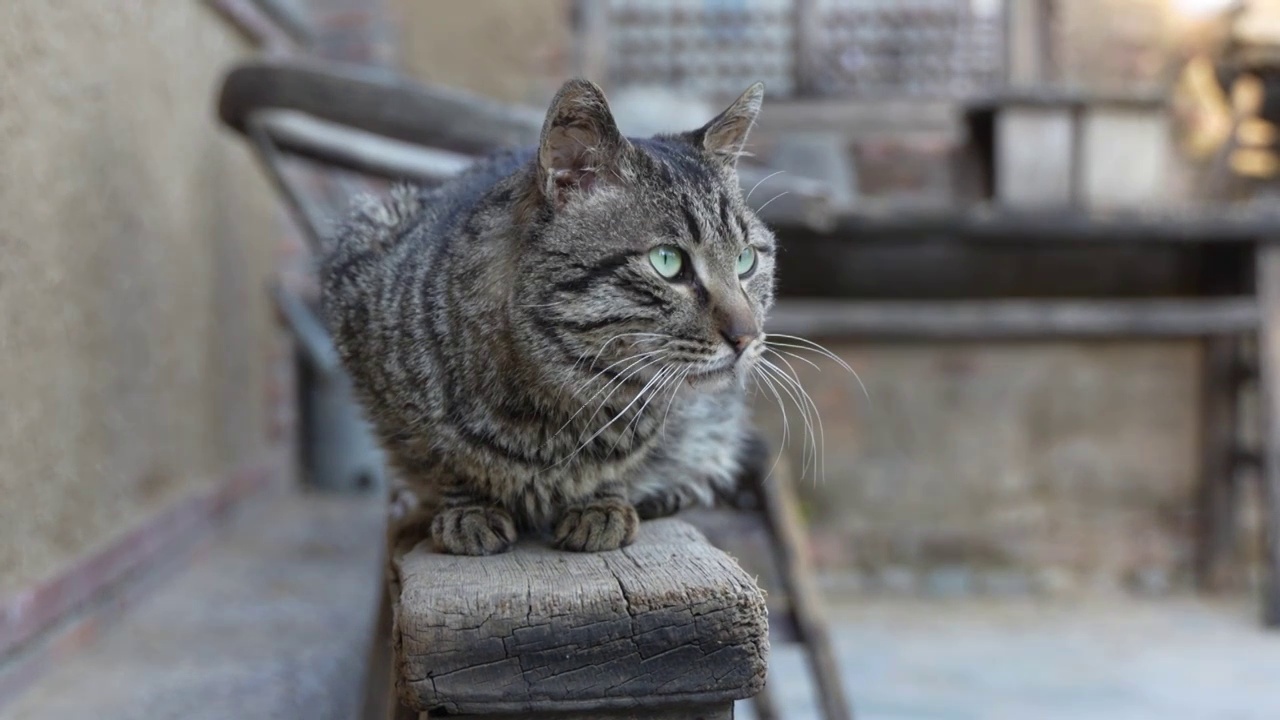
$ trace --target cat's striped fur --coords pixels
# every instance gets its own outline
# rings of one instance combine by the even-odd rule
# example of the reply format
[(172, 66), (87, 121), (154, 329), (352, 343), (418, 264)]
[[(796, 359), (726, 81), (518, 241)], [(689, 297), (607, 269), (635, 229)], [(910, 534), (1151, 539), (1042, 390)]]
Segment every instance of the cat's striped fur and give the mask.
[[(758, 84), (703, 128), (680, 135), (625, 140), (618, 132), (603, 95), (594, 84), (577, 80), (566, 83), (550, 107), (539, 147), (486, 159), (444, 186), (429, 190), (397, 187), (386, 200), (365, 199), (342, 224), (320, 259), (324, 312), (346, 366), (397, 475), (423, 503), (432, 536), (442, 550), (463, 554), (499, 553), (513, 542), (519, 529), (549, 529), (560, 547), (587, 551), (613, 549), (632, 541), (639, 518), (665, 515), (733, 489), (753, 442), (745, 400), (746, 376), (763, 348), (762, 322), (774, 299), (774, 236), (746, 207), (734, 169), (764, 93)], [(678, 246), (686, 255), (687, 273), (671, 281), (658, 274), (648, 256), (656, 245)], [(749, 244), (758, 251), (755, 270), (740, 278), (734, 262)]]

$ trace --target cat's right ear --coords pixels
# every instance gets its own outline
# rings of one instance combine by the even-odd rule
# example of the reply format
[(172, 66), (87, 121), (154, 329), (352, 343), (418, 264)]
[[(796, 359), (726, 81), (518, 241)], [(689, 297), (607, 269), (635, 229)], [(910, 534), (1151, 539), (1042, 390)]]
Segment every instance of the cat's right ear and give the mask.
[(542, 129), (538, 155), (538, 180), (540, 193), (558, 210), (575, 197), (588, 193), (601, 182), (607, 182), (617, 178), (622, 154), (629, 144), (618, 128), (602, 90), (592, 82), (582, 79), (574, 79), (565, 83), (552, 101)]

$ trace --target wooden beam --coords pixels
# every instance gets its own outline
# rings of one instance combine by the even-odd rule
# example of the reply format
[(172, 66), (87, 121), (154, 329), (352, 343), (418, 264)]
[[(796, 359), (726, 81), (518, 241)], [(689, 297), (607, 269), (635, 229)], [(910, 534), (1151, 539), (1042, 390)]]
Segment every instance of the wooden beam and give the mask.
[(1258, 328), (1259, 312), (1253, 298), (1224, 298), (1220, 299), (1080, 301), (1068, 300), (914, 301), (853, 301), (785, 299), (777, 304), (766, 326), (766, 331), (810, 337), (820, 336), (886, 340), (996, 340), (1068, 338), (1180, 338), (1245, 333)]
[(1049, 242), (1085, 244), (1126, 243), (1178, 244), (1280, 242), (1280, 210), (1259, 205), (1251, 208), (1219, 208), (1187, 210), (1085, 212), (1076, 210), (1011, 210), (989, 205), (963, 209), (907, 207), (891, 204), (866, 204), (841, 214), (830, 233), (854, 241), (877, 241), (938, 240), (1042, 244)]
[(668, 519), (642, 523), (637, 542), (616, 552), (584, 553), (557, 552), (533, 537), (506, 554), (480, 558), (436, 554), (420, 544), (394, 562), (400, 587), (393, 640), (400, 674), (399, 697), (410, 708), (432, 713), (558, 718), (648, 718), (667, 720), (731, 717), (732, 702), (754, 695), (765, 682), (768, 631), (763, 593), (732, 558), (708, 544), (701, 534), (682, 521)]

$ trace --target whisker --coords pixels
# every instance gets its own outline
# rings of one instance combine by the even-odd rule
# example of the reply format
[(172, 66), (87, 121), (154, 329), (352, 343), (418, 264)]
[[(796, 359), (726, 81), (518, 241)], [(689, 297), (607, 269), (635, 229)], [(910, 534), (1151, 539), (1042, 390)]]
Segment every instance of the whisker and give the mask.
[(692, 371), (692, 367), (687, 367), (680, 375), (677, 380), (667, 407), (664, 413), (661, 427), (664, 441), (666, 437), (665, 431), (667, 419), (675, 399), (683, 385), (684, 381)]
[(773, 464), (762, 482), (766, 482), (772, 475), (790, 442), (789, 418), (781, 396), (774, 387), (773, 382), (757, 365), (753, 370), (752, 378), (756, 381), (758, 388), (760, 379), (764, 379), (766, 386), (775, 398), (783, 418), (783, 426), (782, 441), (780, 445)]
[(666, 354), (661, 354), (655, 357), (649, 358), (642, 365), (619, 376), (610, 381), (601, 391), (613, 384), (613, 387), (605, 398), (600, 401), (590, 417), (585, 421), (589, 426), (606, 406), (615, 393), (620, 389), (633, 377), (665, 359)]
[(770, 204), (781, 197), (789, 194), (789, 191), (784, 191), (776, 195), (753, 212), (760, 213)]
[(743, 201), (748, 203), (755, 190), (761, 186), (766, 181), (775, 176), (787, 172), (784, 170), (778, 170), (766, 176), (758, 181), (748, 192)]
[(783, 350), (780, 350), (766, 346), (765, 349), (776, 354), (785, 355), (809, 365), (819, 372), (821, 372), (821, 367), (810, 360), (795, 353)]
[[(665, 351), (660, 349), (629, 357), (614, 363), (601, 370), (582, 385), (584, 389), (597, 378), (614, 366), (624, 363), (631, 363), (586, 400), (546, 442), (553, 440), (597, 397), (616, 383), (618, 383), (601, 402), (601, 406), (611, 398), (614, 392), (624, 384), (628, 378), (650, 365), (661, 360)], [(656, 354), (658, 358), (652, 358)]]
[(795, 404), (802, 414), (802, 418), (805, 423), (805, 433), (804, 438), (807, 445), (802, 451), (802, 459), (801, 478), (806, 474), (812, 460), (816, 479), (818, 468), (818, 447), (817, 438), (810, 413), (810, 406), (802, 400), (801, 396), (793, 391), (790, 380), (781, 369), (766, 360), (760, 359), (760, 369), (767, 377), (771, 377), (779, 381), (779, 387)]
[[(802, 394), (812, 408), (817, 424), (820, 437), (821, 447), (816, 449), (815, 469), (825, 483), (825, 431), (820, 413), (820, 409), (800, 381), (794, 367), (785, 358), (781, 360), (786, 365), (791, 374), (791, 383), (798, 393)], [(764, 360), (765, 364), (772, 365), (769, 361)], [(819, 478), (815, 476), (815, 484)]]
[(669, 384), (671, 380), (679, 370), (673, 365), (666, 365), (658, 371), (654, 379), (663, 378), (662, 382), (651, 392), (648, 398), (635, 413), (633, 418), (625, 425), (611, 448), (611, 453), (631, 429), (634, 424), (639, 429), (639, 422), (653, 398), (659, 396)]
[(869, 393), (859, 374), (842, 359), (829, 349), (809, 339), (790, 335), (770, 334), (769, 338), (777, 337), (805, 343), (808, 345), (797, 345), (792, 343), (778, 342), (767, 338), (766, 343), (799, 350), (805, 350), (815, 352), (834, 361), (853, 376), (861, 388), (867, 400), (871, 401)]
[(650, 379), (637, 395), (607, 423), (588, 438), (575, 449), (570, 455), (554, 465), (552, 467), (566, 463), (570, 461), (588, 445), (598, 437), (629, 410), (635, 403), (641, 399), (658, 378), (655, 374), (655, 377)]

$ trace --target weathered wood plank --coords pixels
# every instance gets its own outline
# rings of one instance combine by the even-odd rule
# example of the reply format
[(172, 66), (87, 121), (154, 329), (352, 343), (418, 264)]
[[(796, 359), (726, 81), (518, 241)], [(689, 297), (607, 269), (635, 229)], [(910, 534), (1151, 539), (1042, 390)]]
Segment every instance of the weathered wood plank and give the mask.
[(643, 523), (637, 543), (620, 551), (592, 554), (565, 553), (528, 540), (508, 554), (478, 558), (435, 554), (421, 545), (396, 561), (401, 590), (394, 635), (401, 702), (419, 710), (467, 714), (578, 712), (722, 704), (752, 696), (764, 683), (769, 636), (762, 592), (732, 558), (708, 544), (695, 529), (675, 519)]
[(1280, 247), (1259, 248), (1257, 259), (1257, 291), (1262, 320), (1259, 335), (1259, 359), (1261, 406), (1263, 419), (1262, 492), (1265, 523), (1265, 563), (1262, 605), (1263, 623), (1270, 628), (1280, 627)]
[(859, 338), (933, 340), (1080, 338), (1181, 338), (1251, 332), (1259, 326), (1257, 302), (1250, 298), (1208, 298), (1191, 300), (1128, 300), (1094, 301), (1042, 300), (902, 301), (783, 300), (778, 303), (765, 327), (770, 332), (806, 336), (843, 336)]

